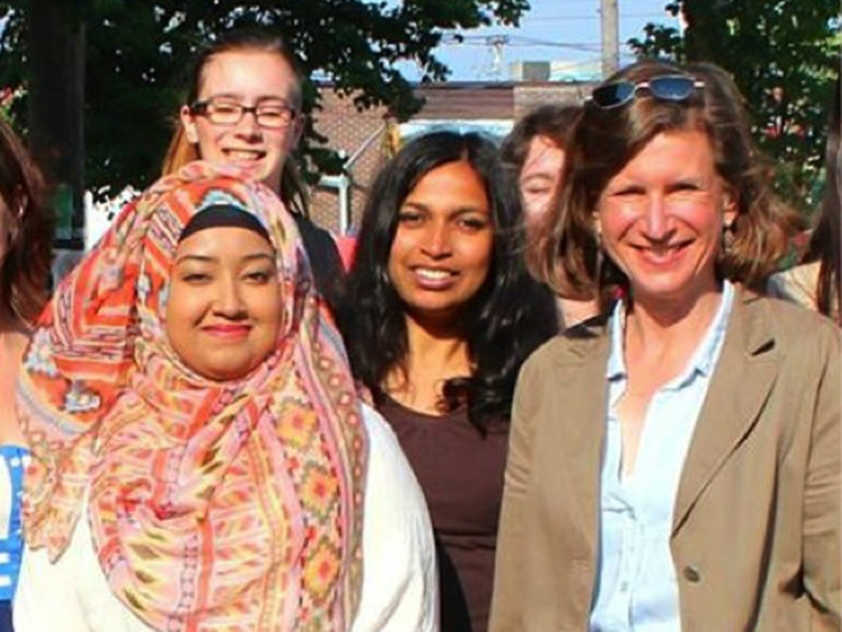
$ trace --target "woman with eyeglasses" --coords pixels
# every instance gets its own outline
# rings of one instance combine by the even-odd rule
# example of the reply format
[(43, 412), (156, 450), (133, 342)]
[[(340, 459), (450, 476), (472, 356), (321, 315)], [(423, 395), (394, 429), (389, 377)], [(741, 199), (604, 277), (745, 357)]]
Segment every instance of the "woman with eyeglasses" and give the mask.
[(308, 196), (292, 155), (304, 128), (302, 109), (302, 75), (295, 55), (280, 36), (259, 30), (247, 29), (232, 31), (222, 35), (199, 53), (190, 75), (187, 98), (179, 113), (179, 124), (171, 140), (162, 168), (163, 175), (175, 172), (188, 162), (199, 159), (220, 164), (233, 164), (250, 171), (255, 177), (277, 193), (296, 221), (312, 265), (316, 286), (333, 309), (338, 305), (344, 274), (341, 258), (332, 237), (308, 218)]
[(520, 374), (514, 398), (490, 626), (492, 630), (791, 630), (840, 629), (840, 332), (828, 321), (793, 305), (758, 295), (748, 288), (762, 280), (786, 248), (790, 221), (769, 190), (769, 168), (758, 160), (738, 91), (724, 71), (706, 63), (682, 67), (647, 60), (625, 68), (594, 90), (571, 141), (560, 204), (547, 221), (544, 240), (530, 264), (550, 285), (562, 279), (592, 291), (618, 283), (623, 297), (601, 323), (588, 322), (550, 341), (528, 359)]

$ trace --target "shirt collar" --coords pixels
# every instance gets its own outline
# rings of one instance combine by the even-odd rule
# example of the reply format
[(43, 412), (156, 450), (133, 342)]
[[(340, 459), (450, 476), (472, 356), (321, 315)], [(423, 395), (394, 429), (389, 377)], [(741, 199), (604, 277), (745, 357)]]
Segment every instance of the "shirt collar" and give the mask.
[[(685, 383), (696, 372), (707, 377), (713, 370), (725, 333), (734, 298), (734, 289), (732, 283), (726, 279), (723, 282), (722, 297), (716, 313), (702, 340), (694, 352), (685, 370), (675, 379), (669, 382), (678, 385)], [(625, 304), (624, 300), (618, 300), (615, 305), (610, 318), (611, 348), (606, 370), (606, 379), (611, 380), (626, 377), (626, 372), (623, 349), (623, 336), (625, 324)]]
[(623, 336), (625, 324), (625, 301), (622, 299), (616, 301), (610, 318), (611, 350), (607, 364), (606, 377), (609, 380), (615, 380), (626, 376), (623, 348)]

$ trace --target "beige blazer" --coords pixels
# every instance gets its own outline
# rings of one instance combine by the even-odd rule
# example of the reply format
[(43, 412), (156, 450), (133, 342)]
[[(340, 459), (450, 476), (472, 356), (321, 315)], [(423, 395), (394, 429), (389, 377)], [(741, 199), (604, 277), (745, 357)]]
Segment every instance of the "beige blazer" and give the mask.
[[(738, 290), (720, 356), (687, 454), (678, 489), (670, 544), (678, 586), (682, 631), (704, 631), (840, 629), (840, 455), (840, 332), (826, 319), (799, 307)], [(498, 545), (490, 627), (491, 631), (587, 631), (597, 567), (600, 472), (606, 413), (606, 366), (611, 344), (606, 326), (579, 327), (548, 342), (528, 359), (521, 372), (515, 394)]]

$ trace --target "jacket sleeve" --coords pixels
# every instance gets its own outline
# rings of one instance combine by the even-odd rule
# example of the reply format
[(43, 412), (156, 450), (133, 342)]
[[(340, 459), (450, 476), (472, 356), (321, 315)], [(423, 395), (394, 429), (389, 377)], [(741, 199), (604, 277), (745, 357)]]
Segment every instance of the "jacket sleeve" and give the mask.
[(520, 373), (515, 390), (511, 420), (508, 453), (504, 482), (504, 488), (495, 561), (495, 576), (489, 627), (489, 632), (519, 630), (524, 628), (522, 613), (523, 603), (522, 594), (523, 551), (525, 546), (524, 521), (525, 503), (529, 486), (532, 463), (533, 424), (536, 396), (535, 386), (538, 380), (534, 370), (534, 362), (526, 361)]
[(825, 367), (819, 384), (811, 431), (810, 448), (805, 483), (803, 525), (803, 582), (813, 605), (813, 629), (839, 630), (842, 626), (840, 576), (842, 565), (842, 553), (840, 528), (842, 492), (840, 484), (840, 459), (842, 455), (842, 436), (840, 432), (840, 386), (842, 378), (840, 374), (840, 333), (834, 329), (827, 337), (827, 342), (823, 346)]

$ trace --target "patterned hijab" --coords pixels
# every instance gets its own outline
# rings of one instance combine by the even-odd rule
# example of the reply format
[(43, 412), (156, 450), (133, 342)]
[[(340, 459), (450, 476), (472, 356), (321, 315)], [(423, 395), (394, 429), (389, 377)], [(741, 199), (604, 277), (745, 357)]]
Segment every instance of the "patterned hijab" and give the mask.
[[(53, 561), (66, 549), (87, 495), (89, 520), (100, 565), (115, 595), (143, 621), (159, 630), (346, 630), (354, 617), (361, 589), (361, 524), (367, 443), (358, 400), (341, 340), (314, 289), (309, 264), (294, 222), (273, 193), (261, 185), (240, 180), (238, 170), (196, 162), (157, 182), (133, 205), (122, 212), (100, 243), (60, 286), (39, 321), (22, 368), (18, 392), (18, 412), (33, 455), (26, 479), (23, 507), (26, 542), (32, 548), (46, 547)], [(255, 369), (239, 381), (215, 382), (202, 377), (183, 364), (167, 340), (165, 320), (171, 265), (182, 230), (198, 211), (222, 203), (256, 215), (269, 234), (274, 247), (283, 306), (277, 348)]]

